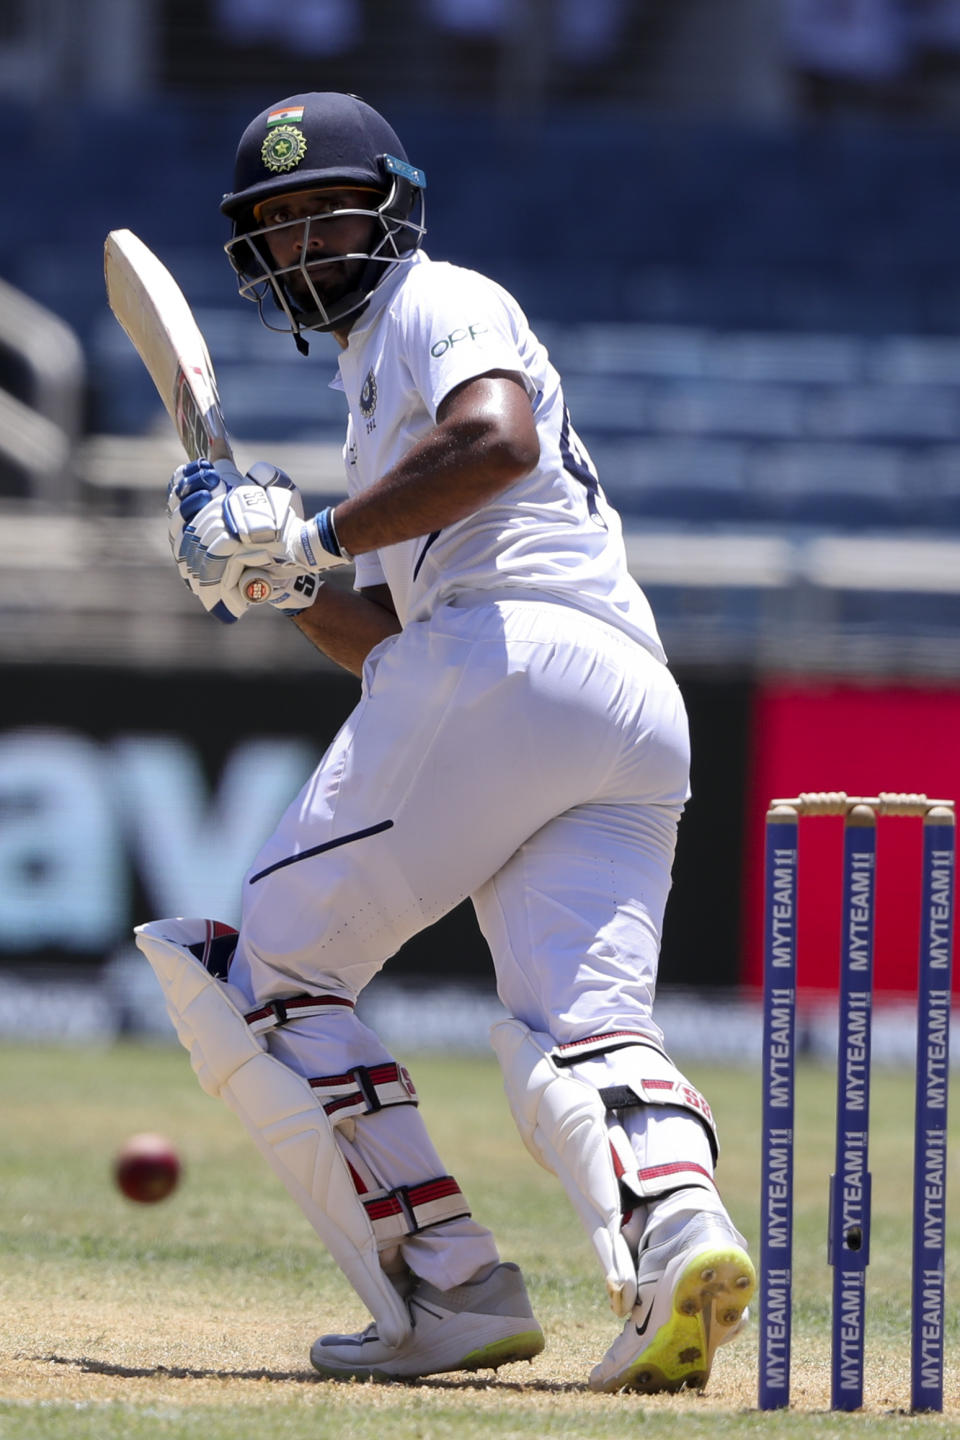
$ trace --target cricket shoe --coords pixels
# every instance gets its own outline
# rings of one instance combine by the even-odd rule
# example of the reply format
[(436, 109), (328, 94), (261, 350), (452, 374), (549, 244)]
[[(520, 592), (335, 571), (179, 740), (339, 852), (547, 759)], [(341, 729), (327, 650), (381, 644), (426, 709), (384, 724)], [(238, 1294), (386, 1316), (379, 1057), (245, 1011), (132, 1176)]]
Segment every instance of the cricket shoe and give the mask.
[(407, 1300), (413, 1327), (410, 1337), (397, 1347), (388, 1346), (380, 1339), (375, 1322), (360, 1334), (322, 1336), (313, 1344), (310, 1359), (316, 1370), (327, 1378), (391, 1380), (417, 1378), (450, 1371), (494, 1368), (511, 1361), (530, 1360), (544, 1349), (544, 1337), (532, 1311), (521, 1272), (514, 1263), (499, 1263), (482, 1279), (442, 1291), (422, 1279), (417, 1282)]
[(694, 1216), (671, 1240), (639, 1253), (637, 1302), (620, 1335), (591, 1374), (589, 1383), (592, 1390), (608, 1392), (631, 1389), (645, 1393), (674, 1392), (686, 1387), (701, 1389), (707, 1384), (716, 1348), (734, 1338), (745, 1322), (746, 1308), (756, 1288), (756, 1274), (742, 1239), (724, 1217), (708, 1214)]

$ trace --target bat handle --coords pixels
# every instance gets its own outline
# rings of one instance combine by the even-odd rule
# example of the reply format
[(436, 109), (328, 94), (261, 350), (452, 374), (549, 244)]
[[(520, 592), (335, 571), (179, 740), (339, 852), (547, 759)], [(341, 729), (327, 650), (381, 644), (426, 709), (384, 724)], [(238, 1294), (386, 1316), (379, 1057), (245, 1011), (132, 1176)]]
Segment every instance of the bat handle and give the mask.
[(206, 458), (214, 462), (221, 460), (234, 461), (233, 451), (229, 441), (225, 435), (214, 434), (209, 439)]

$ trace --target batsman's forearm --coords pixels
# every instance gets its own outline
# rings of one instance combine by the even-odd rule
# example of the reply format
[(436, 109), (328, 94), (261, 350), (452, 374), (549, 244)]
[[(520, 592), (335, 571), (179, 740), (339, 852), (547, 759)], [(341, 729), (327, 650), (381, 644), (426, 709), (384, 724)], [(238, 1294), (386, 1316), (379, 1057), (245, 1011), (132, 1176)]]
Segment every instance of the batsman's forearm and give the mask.
[(469, 516), (532, 469), (540, 452), (514, 441), (480, 419), (440, 425), (409, 451), (400, 462), (371, 487), (339, 503), (334, 510), (335, 531), (342, 546), (352, 555), (378, 549), (441, 530)]
[(312, 606), (294, 616), (294, 622), (314, 646), (343, 668), (359, 677), (366, 657), (372, 648), (388, 636), (400, 632), (401, 625), (392, 611), (360, 594), (327, 584), (321, 586), (317, 598)]

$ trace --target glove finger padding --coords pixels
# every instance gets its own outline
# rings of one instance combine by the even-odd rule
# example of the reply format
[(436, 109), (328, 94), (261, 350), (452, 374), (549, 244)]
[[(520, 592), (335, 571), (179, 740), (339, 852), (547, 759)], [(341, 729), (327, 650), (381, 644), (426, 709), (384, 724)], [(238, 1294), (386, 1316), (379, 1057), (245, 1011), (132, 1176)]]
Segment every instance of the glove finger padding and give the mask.
[(172, 517), (178, 515), (187, 523), (211, 500), (225, 498), (230, 489), (243, 482), (243, 477), (233, 462), (224, 460), (214, 464), (205, 459), (190, 462), (177, 468), (167, 487), (167, 508)]
[[(304, 512), (301, 495), (295, 483), (287, 473), (269, 462), (256, 461), (243, 476), (233, 461), (224, 459), (213, 462), (203, 459), (186, 463), (177, 468), (168, 484), (167, 495), (167, 508), (170, 513), (179, 512), (185, 520), (191, 519), (208, 500), (216, 498), (222, 499), (233, 489), (247, 481), (264, 489), (273, 488), (290, 492), (295, 510), (302, 517)], [(196, 501), (187, 515), (181, 507), (189, 498)]]
[(228, 494), (222, 505), (223, 521), (227, 530), (240, 545), (259, 547), (274, 545), (280, 547), (285, 529), (291, 523), (299, 520), (291, 491), (277, 487), (265, 488), (248, 484), (237, 487)]
[(184, 577), (187, 586), (198, 599), (206, 611), (225, 623), (232, 623), (241, 618), (248, 608), (250, 603), (245, 597), (236, 583), (228, 587), (220, 583), (201, 583), (187, 573)]
[(256, 461), (246, 472), (246, 480), (265, 488), (276, 488), (290, 491), (292, 508), (301, 519), (304, 515), (302, 497), (296, 484), (287, 473), (267, 461)]

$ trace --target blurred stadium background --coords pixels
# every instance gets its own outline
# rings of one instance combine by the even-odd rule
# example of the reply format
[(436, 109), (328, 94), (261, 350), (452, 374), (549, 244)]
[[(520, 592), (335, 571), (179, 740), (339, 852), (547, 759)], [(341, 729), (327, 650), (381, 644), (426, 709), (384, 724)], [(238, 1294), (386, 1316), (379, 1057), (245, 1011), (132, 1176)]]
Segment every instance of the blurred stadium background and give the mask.
[[(8, 180), (0, 220), (0, 676), (0, 1035), (91, 1038), (167, 1028), (129, 939), (133, 922), (175, 912), (234, 918), (243, 866), (351, 704), (356, 691), (272, 613), (221, 631), (194, 605), (167, 560), (161, 496), (179, 456), (156, 394), (104, 301), (100, 249), (109, 228), (134, 228), (178, 276), (209, 339), (241, 461), (267, 456), (288, 468), (314, 502), (340, 493), (341, 399), (328, 389), (334, 349), (321, 337), (306, 362), (237, 300), (218, 211), (240, 130), (261, 107), (304, 89), (349, 89), (385, 111), (428, 176), (429, 252), (488, 272), (515, 292), (563, 373), (572, 415), (624, 517), (632, 568), (652, 599), (692, 716), (695, 796), (683, 825), (662, 965), (662, 1017), (675, 1049), (751, 1061), (758, 1052), (759, 841), (766, 800), (802, 788), (907, 789), (960, 798), (960, 0), (284, 0), (7, 0), (0, 13), (0, 123)], [(408, 947), (369, 991), (366, 1010), (393, 1043), (482, 1045), (494, 1000), (487, 953), (465, 908)], [(919, 836), (912, 821), (881, 835), (880, 1055), (910, 1056), (904, 996), (915, 979)], [(839, 905), (838, 837), (827, 821), (805, 863), (804, 979), (809, 1047), (829, 1047)]]

